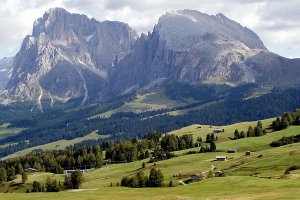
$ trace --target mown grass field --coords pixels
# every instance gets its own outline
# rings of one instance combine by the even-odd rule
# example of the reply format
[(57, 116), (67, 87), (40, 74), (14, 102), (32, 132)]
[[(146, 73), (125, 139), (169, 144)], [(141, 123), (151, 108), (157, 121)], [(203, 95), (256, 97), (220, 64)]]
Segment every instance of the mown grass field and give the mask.
[[(190, 199), (273, 199), (299, 199), (300, 193), (300, 170), (296, 170), (287, 175), (283, 175), (288, 166), (300, 165), (300, 145), (297, 143), (275, 148), (269, 146), (270, 142), (279, 139), (283, 136), (296, 135), (300, 133), (300, 126), (294, 126), (282, 131), (275, 132), (256, 138), (246, 138), (234, 141), (224, 139), (232, 132), (236, 129), (242, 130), (250, 125), (255, 125), (257, 122), (247, 122), (224, 127), (225, 131), (223, 140), (219, 140), (217, 144), (217, 152), (185, 155), (188, 150), (176, 152), (177, 157), (167, 160), (156, 162), (156, 166), (161, 169), (165, 177), (166, 184), (171, 180), (176, 181), (180, 178), (173, 177), (174, 174), (180, 174), (185, 177), (188, 177), (194, 173), (208, 171), (213, 164), (217, 170), (225, 171), (227, 176), (206, 179), (202, 181), (182, 186), (178, 186), (173, 188), (141, 188), (135, 189), (115, 186), (110, 188), (111, 182), (114, 185), (119, 182), (123, 176), (134, 174), (141, 170), (148, 174), (154, 163), (147, 163), (145, 169), (141, 169), (142, 163), (149, 160), (138, 161), (130, 163), (108, 165), (94, 171), (85, 174), (85, 181), (80, 190), (74, 191), (67, 191), (56, 193), (38, 193), (34, 194), (14, 193), (9, 193), (1, 194), (0, 199), (4, 200), (27, 199), (33, 200), (38, 199), (53, 199), (57, 200), (64, 199), (80, 200), (99, 199)], [(29, 175), (29, 182), (36, 180), (42, 181), (45, 177), (54, 175), (47, 173)], [(225, 155), (231, 158), (227, 162), (215, 161), (216, 155)], [(229, 148), (237, 148), (241, 150), (237, 153), (231, 154), (224, 152)], [(251, 156), (245, 156), (243, 152), (247, 150), (255, 150)], [(55, 175), (54, 179), (63, 180), (63, 175)], [(273, 120), (263, 120), (264, 127)], [(196, 129), (191, 129), (196, 134), (202, 134)], [(183, 134), (183, 129), (177, 131), (177, 134)], [(17, 178), (16, 182), (22, 181)], [(258, 156), (262, 154), (262, 158)]]

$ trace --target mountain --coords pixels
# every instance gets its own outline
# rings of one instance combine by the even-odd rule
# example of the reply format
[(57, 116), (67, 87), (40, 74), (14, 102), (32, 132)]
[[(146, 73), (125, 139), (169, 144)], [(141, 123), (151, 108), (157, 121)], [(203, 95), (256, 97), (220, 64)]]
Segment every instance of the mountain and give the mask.
[(14, 58), (12, 57), (5, 57), (1, 59), (0, 60), (0, 91), (4, 90), (6, 85), (10, 79), (13, 68), (13, 62)]
[(289, 87), (300, 83), (300, 60), (285, 58), (268, 51), (261, 40), (253, 31), (226, 17), (222, 14), (209, 15), (193, 10), (173, 10), (160, 17), (152, 32), (140, 36), (126, 24), (119, 22), (99, 22), (84, 15), (72, 14), (61, 8), (55, 8), (47, 11), (42, 18), (35, 21), (32, 34), (24, 39), (22, 46), (15, 58), (12, 76), (6, 88), (9, 99), (35, 100), (41, 109), (41, 99), (47, 99), (65, 101), (72, 99), (80, 99), (80, 105), (90, 102), (97, 101), (136, 91), (163, 88), (169, 82), (182, 82), (196, 85), (209, 84), (224, 84), (235, 86), (251, 83), (255, 83), (262, 86), (280, 87), (284, 86)]
[(99, 22), (84, 15), (72, 14), (61, 8), (49, 9), (41, 18), (35, 21), (33, 27), (32, 35), (26, 36), (20, 50), (15, 58), (14, 67), (11, 78), (6, 88), (8, 96), (15, 99), (36, 100), (39, 105), (42, 98), (50, 98), (52, 102), (56, 99), (63, 101), (73, 98), (82, 98), (81, 105), (88, 101), (92, 101), (101, 96), (101, 92), (107, 78), (107, 73), (110, 68), (114, 66), (114, 62), (124, 57), (135, 42), (138, 36), (136, 32), (124, 23), (107, 21)]
[(247, 83), (257, 83), (263, 85), (277, 86), (285, 84), (289, 84), (299, 83), (300, 67), (300, 59), (287, 59), (272, 53), (267, 50), (263, 43), (256, 34), (249, 29), (229, 19), (222, 14), (212, 16), (191, 10), (175, 10), (167, 13), (160, 18), (158, 24), (154, 27), (153, 32), (147, 35), (143, 35), (139, 38), (130, 54), (126, 56), (112, 72), (110, 78), (111, 91), (116, 91), (116, 94), (125, 93), (139, 89), (149, 89), (155, 87), (159, 87), (165, 83), (174, 82), (185, 82), (193, 84), (220, 84), (239, 85)]

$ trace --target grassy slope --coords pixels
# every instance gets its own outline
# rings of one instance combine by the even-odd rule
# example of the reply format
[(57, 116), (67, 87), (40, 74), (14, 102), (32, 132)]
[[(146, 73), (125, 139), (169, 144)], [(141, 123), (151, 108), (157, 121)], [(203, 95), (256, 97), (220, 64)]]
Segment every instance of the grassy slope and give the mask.
[[(191, 134), (194, 136), (194, 140), (195, 140), (200, 136), (204, 141), (205, 139), (207, 134), (212, 133), (214, 129), (224, 129), (225, 133), (215, 133), (215, 136), (217, 136), (219, 142), (224, 141), (230, 140), (229, 137), (233, 137), (234, 132), (237, 128), (239, 131), (243, 131), (246, 133), (249, 126), (256, 126), (257, 122), (258, 121), (254, 121), (250, 122), (243, 122), (230, 125), (226, 126), (214, 126), (210, 127), (210, 125), (202, 125), (196, 124), (188, 126), (178, 130), (172, 131), (168, 134), (174, 134), (178, 135)], [(274, 119), (275, 118), (271, 118), (271, 119), (262, 120), (263, 127), (267, 127), (271, 124)]]
[[(258, 151), (249, 156), (244, 156), (242, 152), (234, 154), (229, 154), (222, 152), (218, 152), (180, 156), (172, 159), (157, 162), (156, 164), (162, 171), (165, 177), (166, 184), (169, 180), (174, 180), (173, 175), (178, 173), (188, 176), (196, 172), (201, 172), (209, 170), (211, 165), (215, 165), (218, 170), (223, 170), (227, 172), (227, 177), (208, 179), (200, 182), (174, 188), (144, 188), (136, 189), (120, 187), (107, 187), (112, 182), (117, 184), (123, 176), (136, 173), (141, 167), (142, 161), (138, 161), (131, 163), (110, 165), (89, 173), (85, 174), (86, 181), (81, 188), (88, 190), (79, 192), (71, 192), (28, 194), (1, 194), (1, 200), (28, 199), (71, 199), (75, 200), (90, 199), (297, 199), (300, 194), (300, 186), (299, 171), (292, 172), (293, 179), (276, 179), (283, 175), (285, 170), (288, 166), (300, 163), (300, 146), (298, 143), (276, 148), (266, 147), (270, 142), (285, 135), (294, 135), (300, 133), (300, 127), (290, 127), (286, 130), (276, 132), (257, 138), (247, 138), (235, 141), (227, 141), (221, 142), (217, 145), (218, 149), (224, 147), (229, 147), (231, 142), (235, 142), (234, 147), (239, 143), (246, 144), (244, 151), (256, 146)], [(214, 161), (215, 155), (226, 155), (232, 158), (225, 162), (220, 162)], [(29, 175), (29, 181), (40, 179), (38, 175)], [(147, 164), (144, 170), (147, 175), (153, 164)], [(176, 154), (180, 155), (186, 151), (181, 151)], [(45, 172), (39, 176), (46, 177)], [(263, 154), (262, 158), (258, 158), (259, 154)], [(61, 180), (63, 176), (60, 174), (61, 178), (55, 177)], [(244, 125), (238, 124), (234, 126), (242, 126)]]
[(7, 138), (7, 137), (16, 135), (20, 133), (23, 129), (21, 128), (8, 128), (9, 124), (10, 123), (7, 123), (0, 125), (0, 140)]
[(266, 200), (283, 199), (296, 199), (300, 196), (299, 185), (299, 181), (295, 180), (273, 180), (243, 177), (227, 177), (225, 178), (220, 178), (208, 179), (201, 182), (191, 184), (187, 186), (183, 186), (174, 188), (139, 189), (135, 189), (119, 187), (112, 187), (114, 188), (104, 187), (99, 189), (87, 191), (77, 192), (44, 193), (28, 194), (1, 194), (1, 199), (17, 200), (22, 199), (26, 200), (43, 199), (53, 199), (57, 200), (64, 199), (80, 200), (109, 199), (134, 199), (138, 200), (143, 199), (153, 199), (151, 200), (160, 199), (164, 200), (171, 199), (179, 199), (177, 200), (186, 199), (262, 199)]
[(56, 149), (63, 149), (67, 147), (86, 140), (90, 140), (109, 137), (109, 135), (100, 135), (95, 132), (93, 132), (83, 137), (76, 138), (71, 140), (61, 140), (50, 143), (43, 145), (38, 146), (19, 151), (6, 157), (2, 158), (3, 159), (12, 158), (20, 156), (23, 156), (37, 149), (49, 150)]
[(149, 93), (143, 94), (142, 93), (137, 95), (137, 99), (131, 102), (127, 102), (122, 106), (116, 109), (91, 117), (92, 118), (99, 117), (97, 116), (104, 117), (109, 117), (113, 114), (120, 112), (133, 112), (138, 113), (166, 108), (171, 108), (179, 106), (187, 105), (188, 104), (196, 102), (192, 99), (188, 99), (184, 101), (178, 101), (170, 99), (160, 90), (155, 90)]

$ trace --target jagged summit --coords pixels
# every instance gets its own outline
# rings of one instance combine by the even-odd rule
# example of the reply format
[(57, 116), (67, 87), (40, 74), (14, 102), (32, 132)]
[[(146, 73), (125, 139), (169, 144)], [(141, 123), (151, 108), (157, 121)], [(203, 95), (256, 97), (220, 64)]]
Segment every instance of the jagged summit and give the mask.
[(82, 98), (82, 104), (96, 99), (100, 96), (104, 86), (108, 71), (116, 60), (123, 57), (130, 50), (138, 36), (136, 32), (125, 23), (104, 21), (105, 22), (99, 22), (94, 19), (89, 19), (86, 15), (72, 14), (61, 8), (55, 8), (47, 11), (41, 18), (37, 19), (34, 23), (32, 35), (25, 37), (21, 48), (15, 58), (14, 69), (12, 76), (6, 88), (9, 96), (15, 99), (34, 100), (40, 105), (40, 99), (49, 98), (53, 101), (57, 99), (65, 101), (72, 98)]
[[(216, 15), (210, 15), (202, 13), (198, 11), (192, 10), (173, 10), (160, 17), (157, 27), (158, 30), (168, 43), (174, 44), (179, 39), (184, 39), (188, 37), (200, 38), (213, 37), (224, 40), (236, 41), (245, 44), (248, 48), (255, 49), (260, 49), (267, 50), (263, 43), (256, 34), (247, 28), (243, 27), (238, 23), (234, 21), (229, 19), (220, 13)], [(187, 45), (192, 45), (195, 41), (189, 40), (191, 41), (183, 41)]]
[(239, 85), (249, 83), (255, 83), (263, 85), (274, 85), (298, 83), (300, 73), (299, 60), (288, 60), (268, 51), (258, 36), (251, 30), (228, 18), (222, 14), (210, 15), (193, 10), (172, 10), (160, 17), (152, 32), (140, 36), (125, 23), (108, 21), (99, 22), (84, 15), (68, 13), (64, 8), (55, 8), (49, 10), (40, 18), (35, 21), (32, 35), (25, 37), (21, 48), (15, 58), (13, 73), (6, 88), (8, 98), (36, 101), (38, 107), (42, 110), (42, 100), (49, 98), (51, 102), (75, 99), (80, 99), (80, 105), (91, 102), (135, 91), (156, 88), (163, 88), (168, 82), (187, 82), (193, 84), (222, 84)]

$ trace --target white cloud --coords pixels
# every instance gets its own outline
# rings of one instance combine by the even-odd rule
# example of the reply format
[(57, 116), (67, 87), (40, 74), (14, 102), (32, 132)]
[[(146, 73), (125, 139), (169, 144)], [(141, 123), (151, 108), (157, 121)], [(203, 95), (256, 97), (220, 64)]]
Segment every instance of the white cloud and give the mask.
[(1, 0), (0, 15), (0, 57), (14, 55), (18, 50), (22, 41), (26, 34), (31, 34), (32, 25), (35, 19), (42, 16), (47, 9), (53, 7), (63, 7), (72, 12), (82, 13), (95, 18), (100, 21), (107, 20), (113, 20), (126, 22), (133, 28), (140, 32), (144, 32), (151, 31), (160, 16), (168, 10), (175, 9), (192, 9), (211, 14), (216, 14), (220, 12), (232, 19), (251, 29), (258, 34), (269, 50), (287, 57), (300, 57), (300, 41), (298, 37), (300, 33), (300, 14), (299, 9), (300, 5), (300, 1), (296, 0), (288, 0), (284, 1), (278, 0), (251, 0), (247, 1), (241, 0), (229, 0), (225, 1), (221, 0), (171, 0), (145, 0), (141, 1), (131, 0), (25, 0)]

